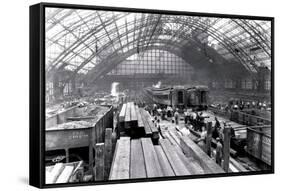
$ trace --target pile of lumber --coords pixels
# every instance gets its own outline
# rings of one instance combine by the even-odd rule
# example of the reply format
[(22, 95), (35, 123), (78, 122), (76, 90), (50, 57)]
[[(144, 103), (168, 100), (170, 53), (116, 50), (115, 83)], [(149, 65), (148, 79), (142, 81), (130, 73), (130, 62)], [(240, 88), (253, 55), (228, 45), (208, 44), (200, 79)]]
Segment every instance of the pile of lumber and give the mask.
[[(145, 178), (178, 176), (202, 174), (213, 173), (224, 173), (223, 169), (220, 167), (195, 144), (191, 146), (196, 148), (194, 149), (186, 155), (184, 152), (187, 146), (181, 143), (181, 138), (169, 133), (169, 138), (161, 139), (159, 141), (159, 145), (153, 145), (152, 140), (148, 138), (131, 139), (130, 137), (122, 137), (118, 139), (109, 177), (109, 180), (132, 179)], [(195, 155), (202, 157), (199, 161)], [(183, 150), (181, 146), (184, 146)]]
[[(247, 172), (248, 170), (241, 164), (236, 160), (232, 157), (237, 157), (237, 152), (234, 150), (230, 148), (230, 155), (231, 155), (229, 159), (229, 172)], [(196, 137), (199, 138), (200, 136), (201, 135), (197, 132), (191, 129), (190, 128), (190, 132)], [(216, 142), (213, 138), (211, 141), (211, 146), (214, 147), (216, 146)], [(191, 144), (196, 144), (194, 143), (188, 143)]]
[(159, 134), (158, 130), (156, 126), (152, 121), (152, 118), (148, 112), (142, 108), (140, 108), (132, 102), (124, 103), (120, 111), (118, 119), (119, 121), (119, 136), (131, 136), (132, 138), (151, 137), (153, 141), (157, 142), (159, 138)]
[(78, 161), (80, 162), (66, 163), (56, 163), (55, 165), (49, 166), (46, 167), (46, 184), (52, 184), (63, 183), (76, 182), (80, 181), (78, 175), (78, 173), (81, 173), (81, 169), (82, 167), (83, 161)]

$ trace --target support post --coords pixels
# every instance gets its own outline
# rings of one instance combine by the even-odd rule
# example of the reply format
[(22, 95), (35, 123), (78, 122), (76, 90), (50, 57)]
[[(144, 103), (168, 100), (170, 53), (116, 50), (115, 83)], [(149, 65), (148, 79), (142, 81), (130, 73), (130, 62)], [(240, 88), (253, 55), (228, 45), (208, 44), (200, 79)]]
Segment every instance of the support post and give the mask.
[(208, 122), (206, 125), (207, 130), (206, 143), (206, 152), (208, 156), (211, 156), (211, 149), (212, 133), (212, 122)]
[(104, 180), (104, 149), (105, 151), (104, 147), (104, 143), (99, 143), (97, 144), (96, 145), (95, 163), (95, 179), (96, 181), (100, 181)]
[(228, 172), (229, 170), (229, 165), (230, 149), (230, 129), (229, 127), (225, 127), (223, 131), (224, 133), (224, 138), (223, 153), (223, 170), (224, 168), (225, 172)]
[[(92, 175), (94, 175), (93, 166), (93, 146), (92, 141), (90, 141), (89, 148), (89, 169)], [(89, 139), (92, 140), (92, 139), (93, 138)]]
[(106, 180), (108, 179), (110, 171), (112, 159), (112, 129), (110, 128), (106, 128), (105, 133), (105, 175), (104, 175)]

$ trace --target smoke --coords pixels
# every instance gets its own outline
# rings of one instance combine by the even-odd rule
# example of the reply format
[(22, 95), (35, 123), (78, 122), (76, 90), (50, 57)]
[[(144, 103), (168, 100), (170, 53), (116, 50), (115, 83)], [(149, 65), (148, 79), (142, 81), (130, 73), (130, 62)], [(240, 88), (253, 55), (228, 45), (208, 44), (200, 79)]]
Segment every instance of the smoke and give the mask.
[(111, 95), (114, 96), (118, 96), (118, 87), (119, 83), (117, 82), (113, 82), (111, 85)]
[(158, 81), (157, 84), (153, 85), (154, 88), (160, 88), (161, 86), (161, 81)]

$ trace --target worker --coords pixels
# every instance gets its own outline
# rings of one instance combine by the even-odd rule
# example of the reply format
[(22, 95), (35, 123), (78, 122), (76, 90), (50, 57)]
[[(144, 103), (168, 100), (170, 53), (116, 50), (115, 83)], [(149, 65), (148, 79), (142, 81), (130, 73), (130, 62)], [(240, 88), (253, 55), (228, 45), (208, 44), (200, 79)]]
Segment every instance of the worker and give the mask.
[(161, 115), (161, 119), (164, 120), (166, 119), (166, 115), (167, 111), (166, 113), (166, 108), (163, 108)]
[(153, 105), (152, 115), (155, 116), (157, 111), (157, 106), (158, 105), (154, 104)]
[(184, 117), (185, 125), (187, 125), (189, 118), (188, 120), (189, 114), (188, 116), (187, 108), (184, 112)]
[(164, 138), (164, 137), (161, 130), (160, 121), (157, 125), (158, 132), (159, 132), (161, 137)]
[(216, 117), (215, 118), (216, 123), (215, 121), (214, 131), (213, 129), (212, 133), (212, 137), (215, 139), (219, 137), (220, 131), (220, 123)]
[(175, 124), (178, 125), (179, 123), (179, 113), (177, 108), (174, 114)]
[(172, 117), (172, 110), (171, 106), (168, 106), (167, 109), (167, 116), (168, 118)]
[(195, 141), (202, 149), (203, 150), (205, 151), (206, 147), (205, 145), (206, 143), (207, 131), (205, 127), (203, 125), (202, 127), (202, 131), (200, 135), (200, 138), (199, 138)]
[(215, 160), (216, 158), (216, 163), (220, 165), (221, 167), (222, 159), (223, 151), (223, 147), (220, 141), (220, 138), (216, 138), (216, 155)]

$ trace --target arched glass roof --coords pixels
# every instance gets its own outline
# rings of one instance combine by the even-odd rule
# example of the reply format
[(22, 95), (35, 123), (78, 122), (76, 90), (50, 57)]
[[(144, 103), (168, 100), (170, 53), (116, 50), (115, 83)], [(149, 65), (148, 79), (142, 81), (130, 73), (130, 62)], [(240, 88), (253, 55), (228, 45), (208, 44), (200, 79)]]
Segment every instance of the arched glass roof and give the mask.
[[(271, 64), (271, 25), (270, 21), (253, 20), (222, 18), (190, 16), (176, 15), (169, 15), (145, 13), (133, 13), (110, 11), (102, 11), (71, 9), (46, 8), (46, 22), (45, 26), (46, 34), (46, 67), (47, 71), (52, 71), (64, 68), (76, 72), (86, 74), (96, 69), (99, 64), (118, 58), (123, 60), (136, 53), (140, 54), (148, 49), (155, 48), (164, 49), (184, 55), (189, 50), (185, 47), (189, 46), (206, 56), (210, 63), (218, 64), (223, 64), (234, 63), (242, 65), (247, 71), (256, 72), (257, 66), (263, 65), (270, 68)], [(195, 67), (197, 63), (188, 62)], [(216, 57), (221, 57), (218, 63)]]

